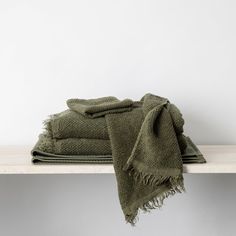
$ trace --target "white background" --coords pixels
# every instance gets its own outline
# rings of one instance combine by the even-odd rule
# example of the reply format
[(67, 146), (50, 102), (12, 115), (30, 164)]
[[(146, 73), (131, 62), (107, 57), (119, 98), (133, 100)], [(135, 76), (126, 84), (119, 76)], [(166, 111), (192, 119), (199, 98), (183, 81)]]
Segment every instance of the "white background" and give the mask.
[[(87, 0), (48, 0), (34, 1), (0, 0), (0, 103), (1, 107), (0, 126), (0, 144), (33, 145), (42, 129), (42, 122), (49, 115), (66, 109), (66, 99), (75, 97), (88, 98), (111, 95), (124, 98), (140, 99), (145, 93), (150, 92), (168, 98), (179, 107), (185, 118), (185, 132), (197, 144), (236, 144), (235, 78), (236, 48), (236, 2), (232, 0), (169, 0), (165, 1), (153, 0)], [(0, 236), (43, 235), (57, 236), (64, 235), (156, 235), (231, 236), (235, 235), (236, 208), (235, 204), (236, 190), (236, 175), (215, 175), (185, 175), (187, 193), (167, 200), (165, 205), (161, 211), (156, 210), (150, 215), (140, 216), (140, 221), (135, 229), (125, 224), (118, 201), (115, 178), (111, 175), (31, 176), (0, 176)]]

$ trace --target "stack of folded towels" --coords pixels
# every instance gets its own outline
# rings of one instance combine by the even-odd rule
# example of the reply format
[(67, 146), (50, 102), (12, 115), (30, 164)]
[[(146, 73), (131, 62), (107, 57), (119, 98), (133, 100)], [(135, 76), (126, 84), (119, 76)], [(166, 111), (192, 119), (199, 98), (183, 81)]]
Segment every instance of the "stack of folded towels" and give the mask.
[(39, 135), (39, 139), (32, 151), (32, 162), (36, 164), (49, 163), (113, 163), (115, 171), (120, 202), (126, 221), (134, 225), (137, 219), (138, 210), (148, 211), (151, 209), (161, 207), (165, 198), (178, 192), (184, 191), (183, 175), (183, 163), (204, 163), (206, 162), (203, 156), (191, 139), (183, 134), (183, 130), (184, 120), (178, 108), (167, 99), (162, 97), (151, 94), (147, 94), (142, 97), (140, 101), (133, 101), (129, 99), (120, 100), (115, 97), (104, 97), (93, 99), (70, 99), (67, 101), (68, 109), (58, 114), (51, 115), (49, 119), (45, 121), (45, 132)]

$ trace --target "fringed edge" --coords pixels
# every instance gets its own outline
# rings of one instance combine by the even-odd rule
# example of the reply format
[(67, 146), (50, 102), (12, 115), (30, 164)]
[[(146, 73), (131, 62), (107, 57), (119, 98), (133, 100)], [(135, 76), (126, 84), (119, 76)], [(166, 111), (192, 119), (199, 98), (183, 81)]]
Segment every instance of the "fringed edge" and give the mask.
[(128, 215), (125, 216), (126, 222), (131, 224), (133, 227), (137, 223), (139, 211), (142, 210), (144, 213), (149, 212), (154, 209), (160, 209), (163, 205), (165, 199), (176, 194), (177, 193), (181, 193), (186, 192), (184, 185), (182, 172), (178, 175), (172, 176), (164, 176), (160, 175), (156, 176), (152, 174), (142, 173), (144, 172), (139, 172), (132, 167), (132, 168), (129, 169), (129, 175), (133, 177), (135, 181), (140, 182), (145, 185), (150, 185), (158, 187), (158, 185), (165, 184), (167, 189), (161, 193), (157, 193), (157, 195), (153, 197), (149, 197), (152, 199), (143, 200), (143, 202), (137, 203), (138, 207), (135, 213)]
[(160, 209), (163, 205), (165, 199), (176, 194), (177, 193), (181, 193), (185, 192), (185, 189), (183, 185), (183, 181), (181, 180), (178, 185), (173, 186), (168, 190), (161, 193), (149, 200), (139, 205), (138, 209), (137, 210), (134, 214), (128, 215), (125, 216), (126, 222), (131, 224), (133, 227), (138, 221), (139, 217), (138, 216), (141, 209), (144, 213), (147, 213), (154, 209)]
[(55, 118), (55, 115), (49, 115), (48, 119), (45, 119), (43, 122), (43, 128), (52, 139), (53, 136), (51, 121)]
[[(181, 171), (177, 174), (176, 175), (176, 171), (172, 174), (169, 172), (167, 170), (165, 174), (162, 174), (164, 173), (156, 175), (152, 173), (147, 173), (140, 171), (137, 170), (133, 167), (129, 167), (128, 174), (133, 177), (133, 178), (136, 182), (140, 182), (145, 185), (148, 185), (157, 186), (165, 182), (169, 181), (171, 184), (171, 185), (175, 185), (177, 184), (183, 179)], [(181, 179), (180, 177), (181, 175)]]

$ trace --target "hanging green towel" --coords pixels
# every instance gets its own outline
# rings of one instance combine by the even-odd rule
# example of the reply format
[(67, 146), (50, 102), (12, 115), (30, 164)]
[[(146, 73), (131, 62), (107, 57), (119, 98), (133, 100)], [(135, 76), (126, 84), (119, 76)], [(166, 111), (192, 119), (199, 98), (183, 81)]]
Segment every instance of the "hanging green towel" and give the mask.
[[(121, 206), (123, 210), (127, 222), (134, 224), (139, 210), (147, 211), (157, 207), (161, 207), (165, 198), (178, 192), (184, 191), (184, 185), (183, 183), (181, 151), (178, 142), (173, 123), (172, 118), (167, 108), (170, 104), (167, 99), (148, 94), (142, 99), (143, 103), (141, 107), (127, 113), (112, 114), (106, 115), (106, 118), (112, 146), (113, 161), (118, 185), (118, 189)], [(143, 117), (139, 115), (141, 110)], [(181, 116), (178, 112), (175, 116)], [(178, 117), (173, 118), (180, 119)]]

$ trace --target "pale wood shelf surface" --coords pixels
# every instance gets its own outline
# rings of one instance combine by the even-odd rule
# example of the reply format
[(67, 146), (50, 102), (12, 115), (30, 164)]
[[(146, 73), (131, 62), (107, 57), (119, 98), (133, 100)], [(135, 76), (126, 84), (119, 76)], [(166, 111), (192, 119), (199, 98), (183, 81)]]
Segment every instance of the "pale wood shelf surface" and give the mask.
[[(31, 158), (30, 151), (32, 147), (28, 146), (0, 146), (0, 174), (80, 174), (87, 174), (110, 173), (114, 173), (113, 165), (109, 164), (45, 164), (35, 165), (31, 163)], [(202, 164), (188, 164), (184, 165), (184, 173), (236, 173), (236, 145), (198, 145), (198, 147), (201, 151), (208, 163)]]

